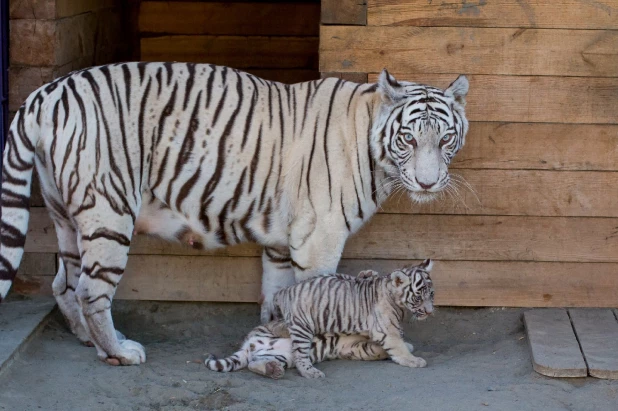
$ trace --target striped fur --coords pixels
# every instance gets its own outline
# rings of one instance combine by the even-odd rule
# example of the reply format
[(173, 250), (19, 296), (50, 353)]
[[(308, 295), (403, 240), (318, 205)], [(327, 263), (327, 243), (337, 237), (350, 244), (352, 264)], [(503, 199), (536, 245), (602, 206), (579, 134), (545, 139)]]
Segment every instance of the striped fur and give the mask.
[[(227, 67), (180, 63), (121, 63), (76, 71), (33, 92), (17, 113), (9, 130), (2, 174), (2, 220), (0, 244), (0, 299), (5, 297), (16, 274), (22, 256), (29, 215), (28, 207), (33, 169), (37, 169), (45, 201), (55, 226), (59, 244), (59, 270), (52, 286), (58, 304), (74, 333), (86, 344), (95, 344), (99, 357), (113, 364), (139, 364), (146, 358), (142, 347), (130, 340), (117, 340), (109, 310), (117, 285), (123, 275), (133, 234), (150, 234), (198, 248), (215, 248), (250, 241), (264, 245), (262, 322), (269, 322), (273, 315), (272, 295), (279, 289), (304, 279), (335, 271), (347, 238), (369, 220), (394, 187), (392, 182), (398, 180), (415, 196), (431, 196), (439, 184), (429, 189), (419, 187), (411, 176), (416, 171), (428, 185), (427, 173), (431, 150), (442, 153), (441, 174), (450, 158), (463, 143), (466, 127), (463, 105), (468, 83), (462, 76), (446, 91), (396, 81), (384, 71), (378, 84), (356, 84), (332, 78), (292, 85), (270, 82)], [(416, 130), (419, 149), (399, 144), (404, 127)], [(449, 145), (440, 144), (444, 132), (455, 133)]]
[(433, 286), (430, 275), (433, 264), (431, 260), (426, 260), (420, 264), (403, 268), (385, 276), (372, 277), (362, 280), (356, 280), (349, 276), (337, 274), (310, 279), (277, 292), (274, 297), (275, 306), (288, 327), (292, 343), (295, 365), (302, 376), (309, 378), (319, 378), (325, 375), (313, 366), (311, 359), (311, 346), (316, 335), (328, 333), (368, 333), (369, 339), (380, 346), (395, 363), (410, 367), (423, 367), (427, 365), (424, 359), (412, 355), (403, 338), (402, 320), (405, 312), (410, 312), (416, 319), (424, 319), (433, 312)]
[[(221, 372), (229, 372), (247, 368), (253, 372), (275, 379), (281, 378), (287, 369), (295, 367), (292, 349), (292, 341), (284, 322), (280, 320), (258, 327), (250, 332), (239, 350), (230, 356), (222, 359), (217, 359), (211, 355), (205, 360), (206, 367), (211, 370)], [(369, 361), (386, 359), (387, 355), (381, 346), (369, 340), (366, 335), (356, 334), (351, 335), (343, 334), (326, 334), (314, 336), (310, 352), (310, 361), (314, 363), (335, 359), (360, 360)], [(409, 349), (414, 349), (410, 344)]]

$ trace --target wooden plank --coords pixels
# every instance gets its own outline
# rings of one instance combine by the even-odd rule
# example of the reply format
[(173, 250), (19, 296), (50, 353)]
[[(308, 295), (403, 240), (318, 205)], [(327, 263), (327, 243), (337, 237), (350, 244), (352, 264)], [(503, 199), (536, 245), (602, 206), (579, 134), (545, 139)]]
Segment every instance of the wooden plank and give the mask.
[(472, 122), (466, 139), (466, 145), (456, 156), (451, 168), (529, 169), (568, 170), (611, 171), (618, 171), (618, 126), (614, 125), (518, 123), (484, 122)]
[(321, 23), (324, 24), (347, 25), (367, 25), (367, 3), (363, 0), (321, 0)]
[(320, 71), (378, 72), (385, 67), (394, 72), (413, 73), (431, 73), (578, 76), (611, 77), (618, 76), (618, 31), (578, 30), (545, 30), (510, 28), (384, 27), (322, 26), (320, 32)]
[(367, 83), (367, 79), (368, 77), (367, 73), (345, 72), (324, 72), (320, 73), (320, 78), (327, 78), (331, 77), (338, 78), (348, 81), (358, 83)]
[(551, 28), (595, 29), (618, 29), (618, 2), (614, 0), (583, 1), (559, 0), (506, 0), (470, 2), (440, 2), (409, 0), (368, 0), (368, 25), (373, 26), (391, 25), (396, 26), (449, 26), (494, 27)]
[(618, 217), (618, 196), (602, 195), (609, 187), (618, 187), (618, 172), (512, 170), (483, 170), (461, 169), (451, 171), (451, 184), (458, 193), (443, 192), (439, 200), (420, 205), (412, 203), (406, 194), (395, 193), (383, 207), (385, 213), (444, 214), (493, 215), (556, 216), (610, 217)]
[(116, 294), (116, 298), (124, 299), (193, 301), (256, 302), (260, 296), (262, 267), (260, 258), (228, 258), (224, 257), (210, 258), (201, 258), (170, 256), (130, 256), (126, 272)]
[(587, 368), (574, 333), (566, 309), (543, 309), (524, 312), (524, 321), (532, 357), (533, 369), (540, 374), (552, 377), (587, 377)]
[[(610, 307), (618, 305), (618, 296), (615, 292), (618, 282), (615, 274), (618, 264), (572, 263), (486, 262), (438, 260), (432, 274), (436, 292), (436, 304), (444, 306), (553, 307), (575, 306), (584, 307)], [(116, 296), (123, 299), (206, 301), (229, 301), (258, 302), (261, 283), (261, 260), (257, 257), (250, 258), (240, 257), (231, 258), (223, 257), (142, 256), (132, 255)], [(374, 269), (381, 273), (389, 273), (400, 267), (418, 261), (404, 260), (385, 260), (343, 259), (337, 271), (353, 275), (364, 269)], [(53, 277), (36, 277), (42, 284), (50, 286)]]
[(569, 313), (587, 365), (590, 376), (606, 379), (618, 379), (618, 321), (611, 310), (604, 310), (570, 309)]
[(247, 68), (274, 68), (279, 69), (302, 68), (317, 68), (317, 61), (318, 39), (309, 37), (257, 37), (229, 36), (195, 36), (177, 35), (152, 38), (142, 38), (141, 43), (141, 60), (146, 61), (181, 61), (225, 65), (240, 69)]
[[(359, 233), (349, 239), (343, 254), (347, 258), (408, 259), (432, 257), (445, 260), (504, 261), (512, 260), (527, 261), (584, 262), (618, 262), (618, 220), (613, 218), (488, 216), (377, 214)], [(260, 247), (250, 244), (210, 251), (194, 250), (185, 246), (171, 244), (144, 236), (139, 236), (132, 242), (131, 254), (217, 255), (222, 256), (261, 256)], [(33, 208), (25, 248), (26, 252), (57, 252), (57, 243), (52, 225), (46, 211)]]
[(173, 2), (143, 1), (140, 6), (139, 29), (143, 36), (155, 33), (160, 34), (236, 35), (285, 36), (318, 36), (319, 32), (320, 10), (320, 5), (316, 3), (308, 3), (290, 4), (273, 2), (269, 3), (189, 2)]
[[(618, 124), (618, 78), (595, 78), (532, 76), (505, 76), (473, 75), (468, 77), (470, 84), (470, 90), (467, 99), (466, 113), (469, 120), (474, 121), (529, 122), (607, 124)], [(421, 75), (393, 73), (397, 79), (419, 82), (445, 88), (455, 79), (454, 75), (425, 74)], [(369, 82), (376, 82), (378, 73), (370, 73)]]
[(12, 292), (24, 295), (52, 295), (51, 284), (57, 271), (57, 255), (53, 253), (25, 253), (22, 260), (12, 287)]
[(55, 0), (56, 6), (56, 18), (62, 18), (95, 11), (120, 5), (122, 3), (118, 0), (81, 0), (77, 1), (73, 0)]
[[(496, 262), (466, 261), (448, 261), (439, 259), (435, 261), (432, 277), (434, 283), (436, 304), (454, 306), (542, 307), (614, 307), (618, 305), (618, 276), (615, 275), (618, 265), (611, 263), (563, 263), (500, 261)], [(373, 269), (383, 274), (389, 273), (403, 266), (421, 261), (399, 260), (343, 259), (338, 268), (338, 272), (354, 275), (364, 269)]]

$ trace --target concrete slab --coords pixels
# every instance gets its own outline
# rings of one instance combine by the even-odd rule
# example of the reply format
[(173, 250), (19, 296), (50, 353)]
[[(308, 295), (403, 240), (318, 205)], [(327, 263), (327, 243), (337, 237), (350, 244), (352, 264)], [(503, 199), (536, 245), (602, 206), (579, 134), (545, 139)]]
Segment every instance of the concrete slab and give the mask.
[(552, 377), (587, 377), (587, 368), (569, 318), (567, 311), (563, 309), (536, 309), (524, 312), (524, 321), (528, 336), (528, 340), (532, 356), (533, 369), (540, 374)]
[(587, 363), (590, 376), (607, 379), (618, 379), (618, 322), (611, 309), (569, 309), (570, 316), (585, 359)]
[(0, 373), (5, 370), (19, 352), (41, 327), (44, 322), (55, 306), (55, 300), (51, 297), (23, 297), (15, 296), (8, 299), (0, 305)]

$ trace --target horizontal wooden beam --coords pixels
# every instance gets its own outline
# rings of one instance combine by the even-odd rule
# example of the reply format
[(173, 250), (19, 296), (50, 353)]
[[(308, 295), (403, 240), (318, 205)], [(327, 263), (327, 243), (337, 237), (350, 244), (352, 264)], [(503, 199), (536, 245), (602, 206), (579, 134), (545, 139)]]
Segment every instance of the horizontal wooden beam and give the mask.
[(618, 76), (618, 31), (578, 30), (544, 30), (513, 28), (462, 28), (440, 27), (372, 27), (322, 26), (320, 33), (320, 71), (378, 72), (385, 67), (394, 72), (413, 73), (455, 73), (501, 75), (535, 75), (613, 77)]
[[(464, 148), (457, 154), (451, 168), (522, 169), (618, 171), (618, 125), (523, 123), (483, 122), (471, 122)], [(482, 88), (482, 82), (477, 85)]]
[[(466, 113), (469, 120), (476, 121), (568, 123), (605, 124), (618, 124), (618, 78), (553, 77), (549, 76), (513, 76), (469, 75), (470, 89), (467, 99)], [(455, 79), (456, 75), (432, 74), (409, 74), (393, 73), (397, 79), (419, 82), (445, 88)], [(378, 73), (369, 73), (369, 82), (377, 82)]]
[(593, 29), (618, 29), (618, 5), (615, 0), (576, 1), (562, 0), (504, 0), (472, 2), (456, 2), (404, 0), (368, 0), (368, 26), (448, 26), (493, 27), (543, 28)]
[(317, 69), (318, 49), (318, 38), (309, 37), (217, 36), (197, 36), (175, 35), (147, 38), (142, 38), (141, 43), (141, 60), (146, 61), (179, 61), (186, 62), (207, 63), (230, 66), (238, 69), (251, 68), (296, 69)]
[[(501, 261), (595, 262), (618, 262), (618, 218), (488, 216), (424, 215), (402, 214), (378, 214), (356, 235), (349, 239), (343, 254), (347, 258), (404, 259), (425, 258), (429, 257), (447, 260)], [(217, 255), (222, 256), (261, 256), (261, 248), (250, 244), (210, 251), (193, 250), (187, 246), (173, 244), (140, 235), (132, 241), (131, 254)], [(53, 227), (46, 212), (41, 209), (33, 209), (25, 248), (27, 252), (54, 253), (58, 249)]]
[(312, 36), (317, 37), (319, 33), (320, 5), (316, 3), (307, 3), (289, 4), (278, 2), (243, 3), (235, 2), (180, 2), (142, 1), (140, 6), (139, 27), (142, 36), (156, 34), (240, 35), (260, 36)]

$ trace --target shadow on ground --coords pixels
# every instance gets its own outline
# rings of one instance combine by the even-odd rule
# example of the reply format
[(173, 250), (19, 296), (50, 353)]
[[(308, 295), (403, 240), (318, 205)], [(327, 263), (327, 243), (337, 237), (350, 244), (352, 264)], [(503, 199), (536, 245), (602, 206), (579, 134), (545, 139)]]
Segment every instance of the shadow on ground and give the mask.
[(0, 377), (0, 410), (65, 410), (86, 409), (109, 410), (199, 410), (218, 409), (241, 410), (309, 410), (342, 409), (365, 410), (388, 409), (424, 410), (609, 410), (618, 408), (618, 382), (593, 379), (551, 379), (536, 374), (532, 369), (520, 309), (440, 309), (428, 321), (411, 323), (406, 326), (406, 338), (416, 346), (415, 354), (428, 360), (426, 369), (407, 369), (389, 361), (373, 362), (334, 361), (318, 365), (326, 374), (326, 379), (306, 380), (290, 369), (282, 380), (275, 381), (244, 371), (222, 374), (207, 370), (202, 363), (205, 353), (225, 355), (235, 351), (245, 334), (259, 322), (258, 306), (253, 304), (206, 304), (115, 301), (114, 318), (118, 328), (130, 338), (142, 342), (147, 350), (148, 362), (140, 367), (110, 367), (98, 361), (94, 349), (82, 346), (67, 330), (60, 315), (56, 313), (42, 332)]

